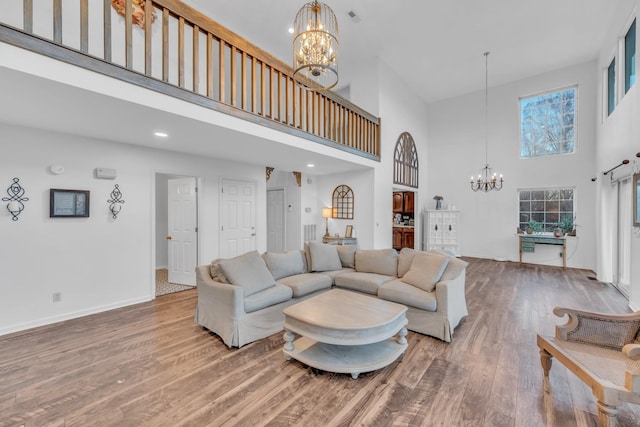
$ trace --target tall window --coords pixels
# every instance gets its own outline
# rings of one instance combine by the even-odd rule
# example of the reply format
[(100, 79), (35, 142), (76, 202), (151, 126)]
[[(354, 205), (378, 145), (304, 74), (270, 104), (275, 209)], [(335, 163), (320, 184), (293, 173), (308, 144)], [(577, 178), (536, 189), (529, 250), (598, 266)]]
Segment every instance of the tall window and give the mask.
[(625, 36), (624, 46), (625, 58), (625, 93), (627, 93), (631, 86), (634, 84), (636, 76), (636, 20), (634, 20)]
[(574, 203), (574, 190), (571, 188), (559, 188), (555, 189), (525, 189), (519, 190), (519, 209), (520, 213), (519, 226), (523, 231), (530, 225), (537, 226), (540, 231), (553, 231), (564, 218), (571, 219), (575, 218)]
[(575, 149), (575, 132), (574, 125), (575, 121), (576, 99), (577, 87), (572, 87), (561, 91), (551, 92), (531, 97), (521, 98), (520, 105), (521, 128), (520, 135), (520, 157), (525, 158), (572, 153)]
[(403, 132), (398, 139), (395, 147), (394, 158), (394, 183), (399, 184), (406, 185), (411, 187), (418, 188), (418, 173), (419, 169), (417, 151), (412, 136), (407, 132)]
[(607, 107), (608, 115), (611, 115), (615, 108), (615, 103), (616, 99), (615, 92), (616, 81), (615, 70), (615, 58), (613, 58), (607, 70)]

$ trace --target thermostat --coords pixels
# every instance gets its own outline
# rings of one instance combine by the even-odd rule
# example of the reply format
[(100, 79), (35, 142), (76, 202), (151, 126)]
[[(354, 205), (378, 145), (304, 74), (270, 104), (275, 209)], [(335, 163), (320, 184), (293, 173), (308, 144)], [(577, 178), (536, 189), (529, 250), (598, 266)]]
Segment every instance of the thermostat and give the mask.
[(95, 171), (95, 177), (99, 179), (115, 179), (117, 175), (116, 173), (116, 169), (106, 168), (96, 168)]

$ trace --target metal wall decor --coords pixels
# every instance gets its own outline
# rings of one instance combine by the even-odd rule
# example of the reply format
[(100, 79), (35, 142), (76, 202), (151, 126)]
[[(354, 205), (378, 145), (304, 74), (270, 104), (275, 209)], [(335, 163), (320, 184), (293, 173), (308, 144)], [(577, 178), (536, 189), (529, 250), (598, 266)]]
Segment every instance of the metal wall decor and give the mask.
[(116, 219), (122, 208), (121, 204), (126, 203), (122, 198), (122, 194), (119, 188), (118, 184), (115, 184), (114, 188), (111, 193), (111, 199), (107, 200), (107, 203), (110, 203), (109, 208), (112, 215), (113, 219)]
[(24, 209), (24, 202), (28, 201), (30, 198), (24, 197), (25, 191), (21, 186), (19, 182), (19, 178), (13, 178), (13, 182), (7, 189), (7, 193), (10, 197), (3, 197), (1, 201), (8, 202), (7, 206), (7, 210), (11, 213), (13, 221), (17, 221), (20, 214)]
[(332, 197), (332, 218), (341, 219), (354, 219), (354, 194), (352, 189), (347, 185), (342, 184), (336, 187), (334, 190)]

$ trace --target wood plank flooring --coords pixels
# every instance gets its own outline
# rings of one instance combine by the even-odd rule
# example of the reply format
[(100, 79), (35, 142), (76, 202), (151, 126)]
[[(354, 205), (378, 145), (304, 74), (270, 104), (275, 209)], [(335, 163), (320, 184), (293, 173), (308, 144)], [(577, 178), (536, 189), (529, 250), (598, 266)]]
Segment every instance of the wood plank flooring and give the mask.
[[(379, 371), (363, 374), (355, 381), (348, 375), (319, 372), (294, 361), (286, 361), (282, 353), (283, 338), (280, 333), (238, 349), (228, 349), (219, 338), (193, 322), (197, 295), (195, 290), (158, 297), (155, 301), (0, 337), (0, 426), (257, 426), (261, 425), (342, 426), (597, 426), (596, 407), (589, 388), (557, 362), (551, 369), (552, 394), (543, 395), (542, 374), (535, 339), (537, 332), (553, 335), (555, 323), (564, 323), (551, 313), (556, 305), (610, 313), (628, 312), (627, 302), (613, 287), (590, 279), (588, 271), (475, 259), (467, 259), (467, 297), (470, 314), (456, 330), (451, 344), (409, 331), (409, 347), (403, 359)], [(620, 426), (640, 426), (640, 406), (624, 404), (618, 418)]]

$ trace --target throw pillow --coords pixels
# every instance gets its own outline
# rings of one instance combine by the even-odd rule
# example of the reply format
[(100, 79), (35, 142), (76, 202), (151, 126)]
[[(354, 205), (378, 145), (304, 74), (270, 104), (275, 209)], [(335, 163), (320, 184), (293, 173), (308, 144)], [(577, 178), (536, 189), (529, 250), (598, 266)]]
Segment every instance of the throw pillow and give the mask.
[(309, 242), (309, 249), (311, 261), (311, 271), (327, 271), (340, 270), (342, 266), (338, 253), (336, 245), (331, 245), (314, 242)]
[(294, 275), (303, 273), (305, 272), (305, 268), (302, 255), (300, 250), (293, 250), (285, 253), (271, 253), (267, 252), (262, 255), (267, 267), (273, 276), (275, 280)]
[(398, 259), (398, 277), (402, 277), (409, 269), (416, 253), (416, 250), (412, 248), (404, 248), (399, 252)]
[(404, 282), (419, 288), (427, 292), (432, 292), (440, 279), (449, 261), (448, 257), (438, 254), (426, 252), (420, 252), (415, 255), (408, 272), (400, 279)]
[(244, 297), (249, 296), (266, 289), (275, 286), (275, 280), (257, 251), (252, 251), (237, 257), (220, 261), (220, 266), (224, 274), (231, 284), (242, 287), (244, 292)]
[(344, 267), (353, 268), (355, 265), (355, 261), (356, 245), (337, 245), (337, 251), (343, 268)]
[(398, 255), (396, 249), (374, 249), (372, 250), (358, 250), (355, 255), (355, 267), (356, 271), (361, 272), (372, 273), (397, 277), (398, 267)]
[(210, 266), (210, 272), (211, 278), (215, 281), (228, 284), (230, 283), (222, 271), (220, 264), (221, 259), (216, 259), (214, 260), (213, 260)]
[(440, 279), (440, 281), (446, 280), (450, 280), (454, 279), (460, 275), (465, 269), (469, 263), (455, 257), (449, 257), (449, 261), (447, 266), (445, 270)]

